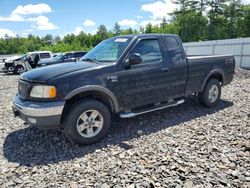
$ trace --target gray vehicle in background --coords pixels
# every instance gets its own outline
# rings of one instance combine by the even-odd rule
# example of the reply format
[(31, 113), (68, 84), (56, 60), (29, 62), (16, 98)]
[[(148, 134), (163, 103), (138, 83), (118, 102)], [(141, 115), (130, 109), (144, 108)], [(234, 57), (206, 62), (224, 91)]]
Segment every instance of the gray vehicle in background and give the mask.
[(21, 74), (21, 73), (32, 69), (37, 67), (37, 63), (42, 59), (47, 59), (53, 57), (53, 54), (49, 51), (36, 51), (34, 52), (30, 52), (20, 57), (10, 59), (12, 60), (10, 61), (6, 61), (5, 59), (5, 64), (3, 69), (1, 70), (6, 73), (13, 72), (13, 74)]
[(50, 65), (61, 63), (76, 61), (77, 61), (87, 53), (88, 52), (80, 51), (72, 51), (74, 52), (69, 52), (58, 54), (57, 56), (47, 59), (43, 59), (39, 61), (37, 65), (38, 67)]

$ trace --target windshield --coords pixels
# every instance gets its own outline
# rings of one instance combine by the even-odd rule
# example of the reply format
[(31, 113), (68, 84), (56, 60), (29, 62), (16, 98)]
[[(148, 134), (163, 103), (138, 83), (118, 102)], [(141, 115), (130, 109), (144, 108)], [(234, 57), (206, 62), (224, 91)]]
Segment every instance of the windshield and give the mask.
[(59, 54), (54, 58), (59, 60), (62, 59), (65, 54), (63, 53)]
[(113, 38), (107, 39), (103, 41), (95, 47), (89, 52), (80, 59), (81, 61), (88, 60), (94, 60), (100, 62), (113, 62), (117, 60), (120, 56), (129, 43), (131, 39), (131, 37), (120, 37), (118, 38)]
[(26, 61), (29, 54), (26, 54), (21, 57), (20, 58), (22, 61)]

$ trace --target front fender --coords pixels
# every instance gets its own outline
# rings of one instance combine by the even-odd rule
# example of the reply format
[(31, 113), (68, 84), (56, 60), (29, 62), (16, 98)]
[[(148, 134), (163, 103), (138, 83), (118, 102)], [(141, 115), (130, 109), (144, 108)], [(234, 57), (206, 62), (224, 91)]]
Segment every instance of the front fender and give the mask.
[(104, 87), (97, 85), (85, 85), (87, 86), (80, 87), (74, 90), (67, 94), (65, 98), (63, 99), (66, 100), (70, 99), (78, 94), (89, 91), (95, 91), (103, 93), (107, 95), (111, 100), (113, 104), (115, 112), (119, 112), (119, 104), (116, 97), (115, 96), (110, 90)]

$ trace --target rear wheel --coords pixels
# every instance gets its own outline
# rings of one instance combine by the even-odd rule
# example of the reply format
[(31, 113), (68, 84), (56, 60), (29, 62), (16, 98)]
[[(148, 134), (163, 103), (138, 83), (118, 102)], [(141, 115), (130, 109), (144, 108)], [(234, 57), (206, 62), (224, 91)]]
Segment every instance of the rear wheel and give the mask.
[(70, 107), (63, 122), (63, 128), (67, 136), (74, 142), (81, 145), (86, 145), (91, 144), (97, 142), (103, 138), (107, 135), (110, 127), (111, 121), (111, 115), (109, 109), (102, 103), (96, 100), (81, 100), (74, 104)]
[(206, 107), (210, 107), (214, 106), (219, 102), (221, 94), (221, 85), (219, 81), (215, 79), (212, 79), (207, 82), (205, 87), (203, 91), (204, 92), (199, 93), (198, 98), (200, 104)]

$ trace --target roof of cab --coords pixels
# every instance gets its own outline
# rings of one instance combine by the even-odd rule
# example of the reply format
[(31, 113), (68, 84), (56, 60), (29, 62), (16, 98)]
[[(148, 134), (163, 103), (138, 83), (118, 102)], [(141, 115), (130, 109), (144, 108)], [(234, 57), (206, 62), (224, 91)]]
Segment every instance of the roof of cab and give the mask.
[(63, 53), (80, 53), (78, 52), (82, 53), (85, 53), (87, 51), (68, 51)]
[(27, 52), (30, 53), (53, 53), (50, 51), (34, 51), (32, 52)]
[(171, 34), (167, 34), (157, 33), (153, 33), (151, 34), (136, 34), (124, 35), (116, 36), (113, 38), (120, 37), (149, 37), (164, 36), (171, 36), (175, 37), (179, 35)]

